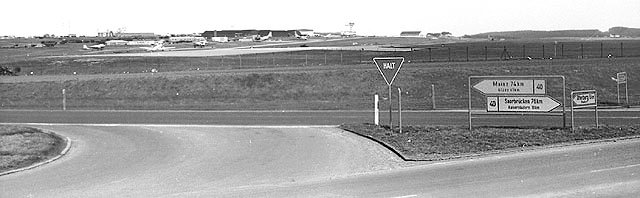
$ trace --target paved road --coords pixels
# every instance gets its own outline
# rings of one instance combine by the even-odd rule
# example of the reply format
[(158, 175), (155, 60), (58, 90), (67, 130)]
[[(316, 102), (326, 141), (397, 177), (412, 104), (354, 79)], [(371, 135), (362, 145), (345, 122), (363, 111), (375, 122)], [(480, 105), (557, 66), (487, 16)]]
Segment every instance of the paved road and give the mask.
[(246, 191), (235, 194), (241, 197), (259, 196), (280, 197), (312, 196), (325, 197), (640, 197), (640, 140), (593, 145), (588, 145), (519, 154), (497, 156), (479, 159), (447, 162), (394, 170), (383, 173), (326, 182), (295, 186)]
[(332, 128), (286, 127), (271, 128), (196, 126), (143, 126), (47, 125), (37, 125), (36, 127), (57, 132), (71, 138), (73, 144), (69, 154), (54, 162), (32, 170), (0, 176), (0, 197), (187, 197), (200, 196), (215, 197), (221, 194), (232, 194), (237, 191), (253, 190), (322, 181), (373, 171), (392, 169), (404, 164), (396, 155), (376, 144), (351, 133)]
[[(364, 111), (35, 111), (13, 110), (0, 110), (0, 123), (89, 123), (112, 124), (176, 124), (231, 125), (338, 125), (344, 123), (373, 123), (374, 116), (372, 112)], [(557, 116), (487, 115), (474, 115), (473, 126), (480, 126), (494, 125), (499, 126), (563, 126), (562, 117)], [(452, 110), (450, 111), (426, 111), (402, 112), (403, 124), (426, 125), (455, 125), (468, 126), (468, 113), (464, 110)], [(619, 124), (640, 123), (640, 109), (617, 109), (603, 110), (599, 112), (599, 119), (601, 124), (609, 124), (614, 125)], [(576, 123), (580, 125), (594, 125), (594, 116), (593, 111), (581, 111), (576, 113)], [(380, 124), (389, 124), (388, 112), (380, 112)], [(566, 125), (570, 126), (570, 114), (567, 112)], [(397, 126), (398, 114), (394, 112), (393, 118)]]
[[(367, 122), (370, 112), (340, 111), (308, 112), (303, 111), (283, 112), (232, 112), (94, 111), (16, 111), (2, 110), (0, 114), (0, 123), (64, 123), (60, 124), (38, 124), (34, 126), (54, 131), (70, 137), (74, 143), (70, 153), (56, 162), (32, 170), (0, 177), (0, 197), (111, 197), (115, 196), (176, 197), (337, 197), (560, 197), (596, 197), (601, 196), (640, 197), (640, 140), (629, 140), (499, 155), (469, 160), (419, 163), (401, 162), (399, 158), (381, 146), (348, 133), (329, 127), (302, 127), (293, 125), (334, 125), (345, 122)], [(467, 114), (463, 111), (410, 112), (402, 115), (406, 122), (443, 124), (465, 122)], [(604, 121), (614, 123), (638, 123), (638, 111), (606, 111), (601, 113)], [(507, 121), (524, 124), (547, 118), (539, 116), (510, 118), (486, 116), (480, 119), (500, 123)], [(576, 116), (586, 122), (592, 118), (586, 110)], [(213, 125), (239, 125), (235, 126), (210, 126)]]

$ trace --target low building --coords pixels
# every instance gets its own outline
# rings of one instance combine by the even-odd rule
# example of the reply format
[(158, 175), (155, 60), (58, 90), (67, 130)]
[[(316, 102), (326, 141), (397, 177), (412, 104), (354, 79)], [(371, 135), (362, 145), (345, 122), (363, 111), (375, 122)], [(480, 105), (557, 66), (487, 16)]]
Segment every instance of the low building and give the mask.
[(205, 41), (207, 40), (203, 37), (192, 37), (186, 36), (188, 37), (171, 37), (169, 38), (169, 42), (174, 43), (191, 42), (198, 42)]
[(272, 37), (288, 38), (295, 37), (300, 37), (302, 34), (297, 30), (272, 30), (271, 33), (272, 33)]
[(224, 43), (229, 42), (229, 38), (227, 37), (211, 37), (209, 40), (213, 42), (217, 42)]
[(302, 34), (297, 30), (255, 30), (252, 29), (248, 30), (222, 30), (206, 31), (200, 35), (208, 40), (214, 40), (211, 38), (220, 37), (226, 37), (231, 40), (237, 40), (240, 38), (248, 38), (263, 37), (271, 34), (271, 37), (298, 37)]
[(127, 45), (128, 43), (128, 41), (122, 40), (108, 40), (110, 41), (106, 41), (105, 44), (106, 45)]
[(157, 36), (153, 33), (116, 33), (115, 35), (116, 37), (125, 38), (143, 39), (145, 39), (156, 38)]
[(159, 41), (151, 40), (136, 40), (132, 41), (129, 41), (125, 44), (128, 45), (156, 45), (160, 42)]
[(401, 37), (421, 37), (421, 31), (402, 31), (400, 34)]

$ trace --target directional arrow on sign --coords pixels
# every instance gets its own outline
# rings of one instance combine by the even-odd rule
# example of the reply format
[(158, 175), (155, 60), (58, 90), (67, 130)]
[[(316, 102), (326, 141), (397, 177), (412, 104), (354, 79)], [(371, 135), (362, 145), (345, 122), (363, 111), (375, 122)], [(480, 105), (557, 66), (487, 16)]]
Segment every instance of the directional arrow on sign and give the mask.
[(544, 94), (546, 93), (546, 87), (545, 80), (534, 80), (530, 79), (526, 80), (518, 79), (494, 79), (492, 80), (483, 80), (472, 87), (484, 94)]
[(560, 103), (555, 99), (548, 96), (494, 96), (490, 97), (487, 97), (487, 111), (492, 112), (549, 112), (556, 108), (560, 106)]
[(390, 87), (393, 82), (399, 71), (404, 61), (404, 57), (385, 57), (381, 58), (374, 58), (373, 60), (384, 79), (386, 83), (387, 83)]

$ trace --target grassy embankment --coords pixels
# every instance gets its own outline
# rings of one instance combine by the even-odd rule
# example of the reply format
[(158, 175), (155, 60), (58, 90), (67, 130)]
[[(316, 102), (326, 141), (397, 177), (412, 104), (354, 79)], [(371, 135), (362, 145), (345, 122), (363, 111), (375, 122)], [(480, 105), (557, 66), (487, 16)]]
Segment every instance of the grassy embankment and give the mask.
[[(127, 78), (103, 78), (99, 76), (89, 80), (74, 80), (47, 82), (11, 83), (11, 76), (0, 85), (0, 108), (27, 109), (60, 109), (62, 99), (61, 90), (66, 88), (68, 109), (150, 109), (241, 110), (245, 109), (288, 110), (296, 109), (307, 110), (362, 110), (371, 108), (374, 93), (378, 93), (384, 98), (387, 92), (387, 87), (374, 65), (350, 65), (330, 70), (316, 69), (330, 66), (318, 66), (298, 70), (274, 72), (267, 70), (222, 73), (193, 71), (190, 75), (171, 76), (171, 74), (161, 76), (149, 74), (143, 77)], [(638, 58), (621, 58), (616, 60), (595, 59), (465, 62), (437, 63), (407, 63), (402, 69), (394, 83), (394, 95), (397, 86), (403, 89), (403, 110), (420, 110), (431, 109), (431, 84), (435, 84), (437, 108), (450, 109), (467, 109), (467, 77), (471, 75), (565, 75), (567, 84), (567, 93), (572, 90), (594, 89), (598, 91), (599, 102), (603, 105), (615, 105), (617, 89), (615, 82), (610, 79), (618, 72), (626, 71), (630, 77), (629, 84), (629, 100), (632, 105), (640, 104), (640, 94), (632, 88), (640, 86), (640, 82), (631, 76), (640, 76), (640, 62)], [(561, 84), (556, 81), (549, 81), (547, 90), (556, 98), (561, 98)], [(478, 93), (474, 91), (473, 104), (483, 105), (485, 99)], [(387, 105), (381, 105), (384, 111)]]
[(502, 152), (565, 144), (571, 144), (616, 138), (631, 137), (640, 135), (640, 125), (618, 126), (603, 126), (599, 128), (591, 127), (579, 128), (574, 131), (570, 129), (550, 128), (477, 128), (469, 132), (467, 127), (453, 126), (413, 126), (403, 127), (403, 133), (399, 133), (399, 129), (390, 130), (386, 127), (382, 127), (371, 124), (343, 124), (341, 128), (373, 139), (386, 145), (407, 160), (439, 160), (474, 156)]
[(56, 156), (65, 148), (66, 144), (64, 139), (53, 134), (44, 133), (38, 129), (25, 127), (0, 125), (0, 173), (7, 171), (30, 166), (30, 165), (47, 160)]

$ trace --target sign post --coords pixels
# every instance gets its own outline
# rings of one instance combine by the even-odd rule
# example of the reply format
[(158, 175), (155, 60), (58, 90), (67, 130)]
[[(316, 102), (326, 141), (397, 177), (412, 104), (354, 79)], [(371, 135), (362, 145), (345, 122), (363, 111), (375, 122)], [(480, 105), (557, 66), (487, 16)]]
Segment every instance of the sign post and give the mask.
[(392, 93), (392, 84), (396, 77), (404, 61), (404, 57), (377, 57), (372, 59), (373, 60), (381, 74), (388, 86), (389, 113), (389, 124), (392, 129), (392, 99), (391, 101)]
[(398, 109), (399, 113), (399, 129), (401, 134), (402, 132), (402, 105), (401, 100), (402, 102), (402, 98), (401, 94), (402, 96), (401, 90), (402, 89), (398, 88), (398, 105), (399, 111)]
[(584, 90), (580, 91), (572, 91), (571, 94), (572, 103), (571, 106), (571, 117), (572, 130), (575, 130), (574, 113), (574, 109), (582, 108), (595, 107), (595, 121), (596, 127), (599, 127), (597, 101), (597, 92), (594, 90)]
[(379, 124), (379, 106), (378, 108), (379, 102), (379, 97), (377, 93), (376, 93), (374, 97), (374, 123), (377, 127)]

